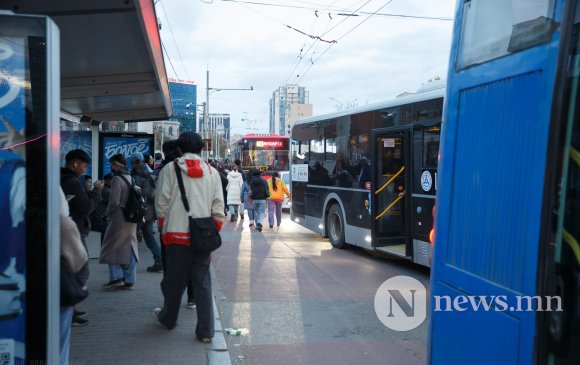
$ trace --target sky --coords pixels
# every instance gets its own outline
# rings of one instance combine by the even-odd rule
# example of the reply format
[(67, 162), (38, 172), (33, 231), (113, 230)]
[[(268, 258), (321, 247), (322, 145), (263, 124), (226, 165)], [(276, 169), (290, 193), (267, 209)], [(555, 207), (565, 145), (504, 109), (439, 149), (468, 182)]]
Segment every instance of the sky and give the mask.
[[(269, 123), (269, 101), (274, 90), (283, 85), (297, 83), (309, 92), (314, 115), (336, 112), (338, 106), (361, 105), (388, 100), (403, 92), (413, 92), (436, 76), (446, 79), (455, 5), (456, 0), (184, 0), (157, 0), (156, 10), (161, 26), (160, 34), (166, 51), (165, 66), (169, 77), (193, 81), (197, 84), (197, 105), (206, 101), (206, 70), (209, 70), (209, 88), (246, 89), (253, 87), (253, 91), (210, 91), (209, 113), (229, 113), (231, 117), (232, 135), (250, 133), (268, 133)], [(390, 14), (442, 18), (438, 19), (424, 19), (381, 15)], [(359, 16), (339, 15), (353, 13)]]

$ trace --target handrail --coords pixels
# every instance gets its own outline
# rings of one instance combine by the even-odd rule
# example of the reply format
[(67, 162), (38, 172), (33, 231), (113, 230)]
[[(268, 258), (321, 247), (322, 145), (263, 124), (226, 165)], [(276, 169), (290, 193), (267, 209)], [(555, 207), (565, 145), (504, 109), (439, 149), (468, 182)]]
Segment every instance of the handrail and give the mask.
[(580, 265), (580, 245), (572, 235), (564, 229), (563, 232), (563, 238), (565, 242), (569, 245), (573, 252), (579, 265)]
[(384, 190), (387, 186), (393, 182), (395, 178), (396, 178), (404, 171), (405, 167), (404, 165), (397, 173), (382, 186), (379, 190), (375, 191), (375, 195), (379, 194), (382, 190)]
[(375, 220), (377, 220), (381, 218), (384, 215), (399, 201), (404, 197), (405, 193), (406, 192), (401, 192), (398, 197), (388, 206), (376, 217), (375, 216)]
[(570, 147), (570, 154), (572, 159), (580, 166), (580, 152), (575, 149), (576, 148)]

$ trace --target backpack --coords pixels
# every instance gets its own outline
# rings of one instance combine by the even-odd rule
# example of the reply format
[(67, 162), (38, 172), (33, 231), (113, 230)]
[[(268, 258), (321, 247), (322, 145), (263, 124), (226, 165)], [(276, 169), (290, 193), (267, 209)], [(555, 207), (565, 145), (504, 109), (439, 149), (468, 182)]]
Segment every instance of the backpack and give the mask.
[(142, 195), (145, 201), (147, 211), (145, 215), (145, 221), (148, 221), (154, 219), (155, 213), (154, 209), (155, 199), (155, 188), (156, 188), (154, 180), (151, 175), (143, 176), (136, 173), (131, 174), (134, 180), (136, 185), (140, 187)]
[(143, 222), (147, 209), (147, 205), (144, 198), (140, 187), (136, 184), (132, 178), (131, 184), (123, 175), (119, 175), (125, 182), (129, 188), (129, 196), (125, 205), (122, 209), (126, 222), (139, 223)]

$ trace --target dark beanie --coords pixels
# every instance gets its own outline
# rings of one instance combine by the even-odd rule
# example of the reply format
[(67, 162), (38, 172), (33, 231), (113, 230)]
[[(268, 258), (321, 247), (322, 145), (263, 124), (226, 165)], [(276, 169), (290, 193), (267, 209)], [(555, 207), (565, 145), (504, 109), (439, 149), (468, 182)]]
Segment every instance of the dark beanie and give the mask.
[(187, 131), (180, 134), (177, 140), (178, 146), (185, 152), (191, 152), (195, 150), (199, 150), (205, 148), (205, 143), (201, 136), (196, 133), (191, 131)]

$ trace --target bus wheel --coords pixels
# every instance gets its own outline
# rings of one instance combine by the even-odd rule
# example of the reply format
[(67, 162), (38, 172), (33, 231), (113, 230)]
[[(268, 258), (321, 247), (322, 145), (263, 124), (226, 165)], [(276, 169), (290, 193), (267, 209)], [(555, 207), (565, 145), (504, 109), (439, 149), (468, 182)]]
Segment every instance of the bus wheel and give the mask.
[(345, 238), (345, 225), (344, 216), (340, 207), (338, 204), (334, 204), (330, 209), (327, 218), (327, 228), (328, 236), (333, 247), (337, 248), (342, 249), (346, 247)]

